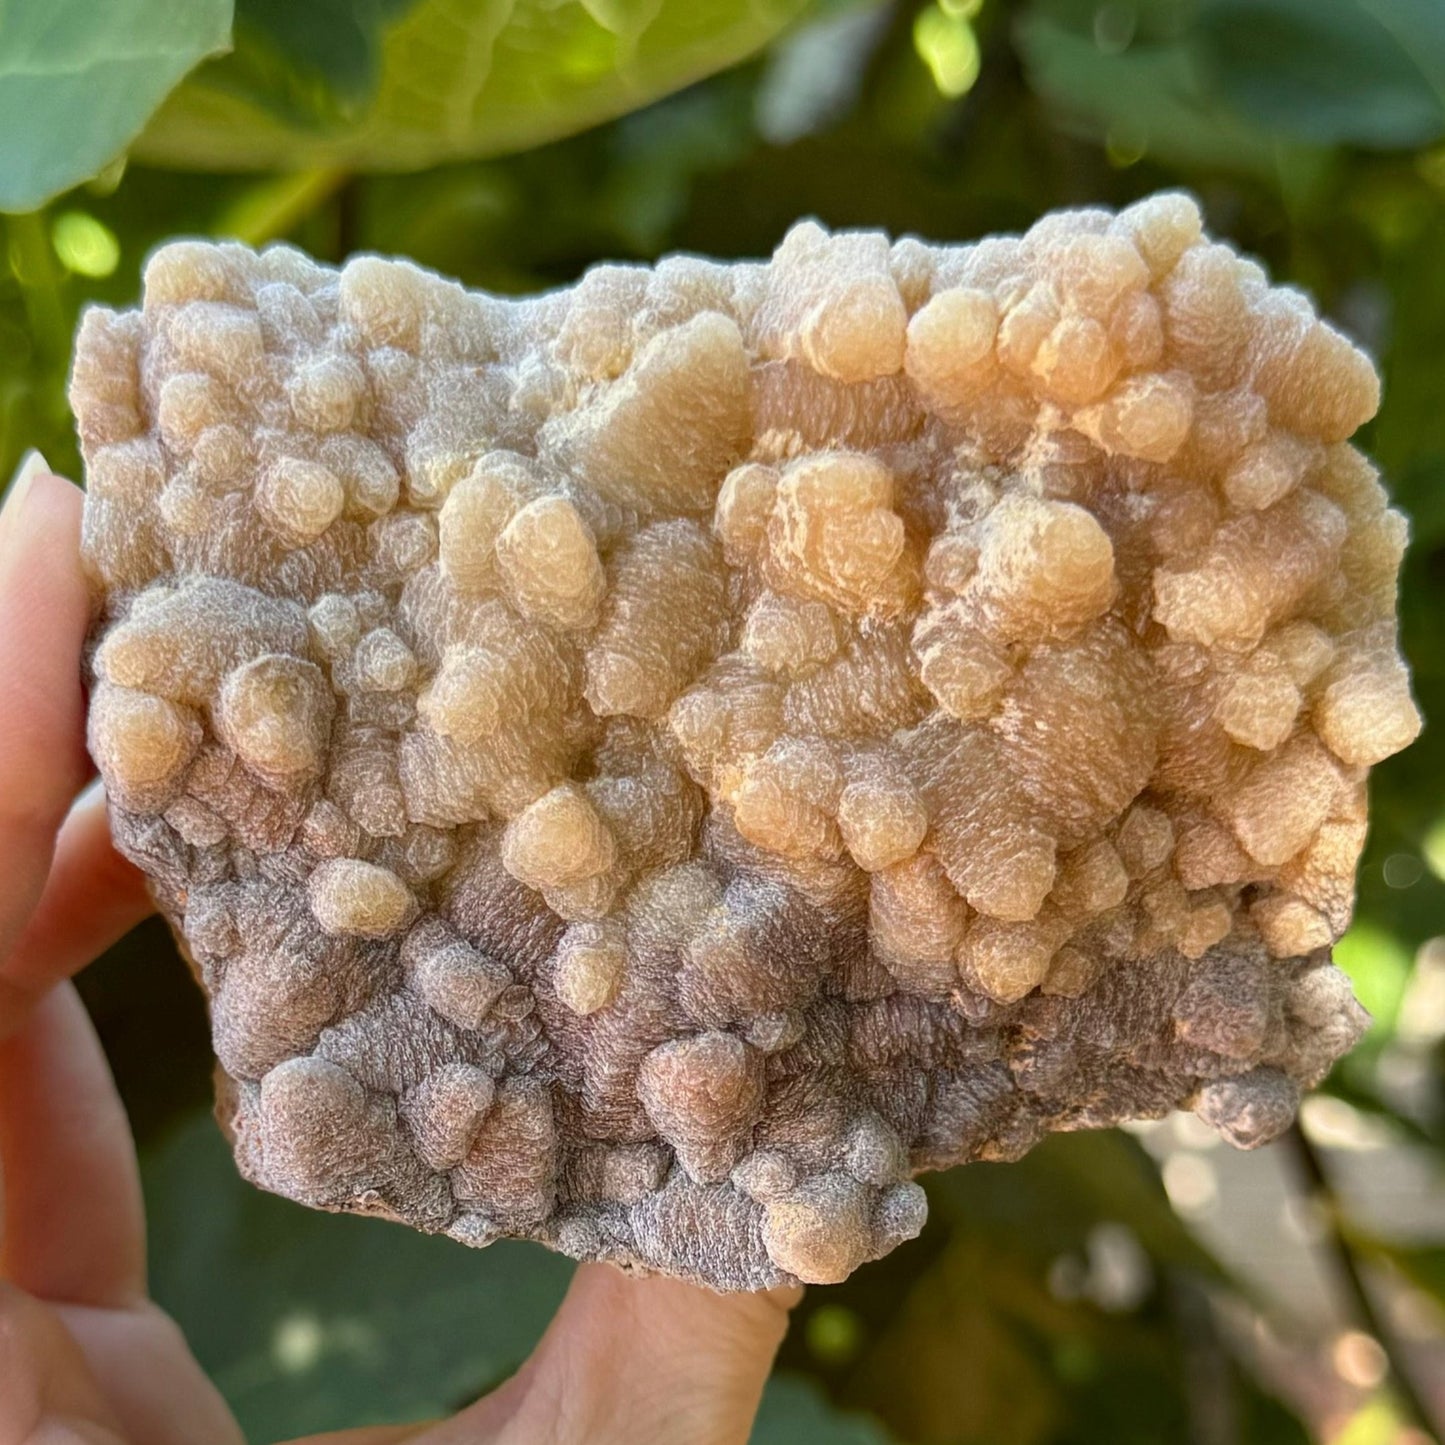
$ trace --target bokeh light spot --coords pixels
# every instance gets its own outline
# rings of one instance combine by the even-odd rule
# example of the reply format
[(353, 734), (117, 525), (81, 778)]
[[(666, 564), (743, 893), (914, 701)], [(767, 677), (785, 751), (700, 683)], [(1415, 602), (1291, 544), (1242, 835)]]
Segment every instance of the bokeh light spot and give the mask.
[(808, 1317), (805, 1328), (805, 1339), (810, 1352), (823, 1364), (833, 1366), (846, 1365), (858, 1355), (863, 1343), (864, 1332), (862, 1322), (854, 1311), (842, 1305), (827, 1304), (813, 1311)]
[(1380, 1343), (1370, 1335), (1358, 1330), (1350, 1330), (1338, 1336), (1331, 1349), (1331, 1362), (1337, 1374), (1347, 1383), (1361, 1389), (1373, 1389), (1383, 1381), (1388, 1369), (1387, 1357)]
[(1188, 1216), (1205, 1213), (1217, 1204), (1218, 1194), (1217, 1175), (1211, 1163), (1198, 1155), (1181, 1151), (1173, 1154), (1165, 1161), (1162, 1170), (1162, 1180), (1170, 1202), (1180, 1214)]
[(302, 1374), (314, 1368), (321, 1356), (324, 1342), (324, 1332), (319, 1322), (310, 1315), (299, 1314), (286, 1317), (277, 1324), (272, 1341), (272, 1355), (278, 1368), (284, 1373), (290, 1375)]
[(1387, 886), (1396, 889), (1406, 889), (1417, 883), (1424, 874), (1425, 866), (1421, 859), (1414, 854), (1404, 853), (1395, 853), (1386, 858), (1382, 867), (1383, 878)]
[(920, 12), (914, 23), (913, 36), (915, 49), (928, 68), (938, 91), (946, 98), (955, 99), (967, 93), (979, 77), (981, 58), (977, 38), (966, 14), (951, 12), (939, 3)]
[(94, 216), (78, 211), (66, 211), (56, 217), (52, 226), (52, 243), (58, 259), (71, 272), (91, 278), (102, 279), (114, 273), (120, 261), (120, 245), (114, 233)]

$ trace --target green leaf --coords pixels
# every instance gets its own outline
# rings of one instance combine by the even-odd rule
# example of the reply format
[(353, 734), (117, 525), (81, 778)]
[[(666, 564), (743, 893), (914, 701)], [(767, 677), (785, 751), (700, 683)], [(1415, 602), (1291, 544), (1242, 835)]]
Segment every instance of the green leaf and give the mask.
[(1129, 160), (1147, 156), (1179, 165), (1217, 167), (1238, 173), (1274, 176), (1278, 159), (1271, 138), (1257, 125), (1228, 111), (1211, 87), (1205, 55), (1193, 34), (1141, 37), (1123, 49), (1098, 45), (1092, 27), (1077, 30), (1069, 21), (1074, 7), (1044, 4), (1026, 13), (1016, 28), (1016, 42), (1033, 89), (1054, 106), (1061, 119), (1074, 130), (1105, 142), (1112, 153)]
[(1437, 0), (1201, 0), (1137, 0), (1134, 5), (1102, 7), (1073, 0), (1034, 0), (1016, 28), (1016, 42), (1034, 88), (1054, 106), (1063, 122), (1103, 142), (1121, 161), (1149, 157), (1182, 166), (1201, 166), (1271, 179), (1310, 163), (1310, 151), (1342, 144), (1401, 150), (1445, 135), (1445, 33)]
[(1207, 43), (1221, 96), (1240, 114), (1269, 129), (1315, 144), (1348, 144), (1389, 149), (1426, 144), (1445, 134), (1445, 30), (1437, 0), (1211, 0), (1201, 11), (1201, 34)]
[(200, 60), (228, 48), (233, 0), (135, 0), (97, 5), (93, 0), (4, 0), (0, 5), (0, 135), (0, 209), (15, 212), (31, 211), (67, 189), (95, 175), (125, 150), (163, 99)]
[[(618, 115), (735, 62), (756, 50), (806, 9), (808, 0), (418, 0), (371, 34), (380, 37), (374, 91), (362, 104), (337, 104), (336, 86), (354, 86), (362, 68), (353, 57), (320, 98), (269, 70), (251, 47), (203, 68), (162, 108), (143, 137), (137, 154), (159, 163), (206, 169), (340, 166), (355, 169), (410, 169), (524, 148)], [(300, 35), (300, 13), (343, 6), (355, 23), (363, 0), (293, 0), (294, 17), (285, 20), (287, 51), (301, 63), (315, 44)], [(251, 0), (267, 14), (273, 40), (284, 0)]]
[(768, 1381), (749, 1445), (890, 1445), (892, 1438), (876, 1421), (856, 1412), (843, 1412), (832, 1406), (814, 1384), (797, 1375), (781, 1374)]
[(343, 100), (364, 100), (374, 88), (379, 68), (381, 32), (384, 24), (406, 11), (415, 0), (236, 0), (236, 28), (244, 42), (274, 46), (300, 74), (318, 76)]
[[(249, 1437), (262, 1442), (349, 1426), (400, 1421), (444, 1413), (507, 1376), (531, 1350), (564, 1293), (572, 1265), (539, 1247), (505, 1241), (479, 1252), (373, 1220), (315, 1213), (258, 1191), (239, 1180), (213, 1119), (196, 1114), (145, 1160), (144, 1177), (151, 1228), (153, 1296), (181, 1325), (197, 1357), (216, 1381)], [(890, 1445), (891, 1438), (874, 1420), (835, 1408), (814, 1384), (785, 1374), (768, 1382), (751, 1445)]]
[(1372, 1034), (1380, 1043), (1392, 1031), (1413, 966), (1410, 952), (1391, 932), (1373, 923), (1359, 921), (1338, 941), (1333, 950), (1334, 961), (1349, 977), (1359, 1000), (1373, 1017)]
[(529, 1353), (563, 1296), (571, 1263), (537, 1246), (506, 1241), (476, 1253), (443, 1237), (429, 1237), (382, 1221), (317, 1213), (254, 1189), (239, 1178), (213, 1120), (197, 1115), (145, 1161), (144, 1178), (151, 1229), (153, 1295), (178, 1321), (203, 1367), (213, 1376), (250, 1439), (261, 1442), (356, 1425), (402, 1421), (446, 1412), (509, 1374)]

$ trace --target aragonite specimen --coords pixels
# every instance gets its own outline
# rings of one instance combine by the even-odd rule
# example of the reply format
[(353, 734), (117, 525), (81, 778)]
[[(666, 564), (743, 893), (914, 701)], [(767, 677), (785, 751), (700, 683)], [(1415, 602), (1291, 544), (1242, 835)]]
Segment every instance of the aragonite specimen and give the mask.
[(120, 847), (144, 868), (210, 999), (223, 1122), (248, 1178), (309, 1205), (387, 1215), (477, 1245), (505, 1234), (726, 1289), (839, 1279), (921, 1228), (920, 1171), (1020, 1155), (1045, 1133), (1193, 1109), (1239, 1145), (1270, 1139), (1363, 1024), (1329, 949), (1349, 919), (1369, 766), (1409, 743), (1419, 726), (1396, 645), (1393, 596), (1406, 527), (1349, 437), (1376, 409), (1370, 361), (1253, 263), (1202, 237), (1195, 204), (1166, 194), (1122, 211), (1054, 214), (1024, 235), (944, 247), (798, 225), (768, 263), (598, 267), (568, 291), (516, 302), (467, 292), (405, 263), (362, 256), (333, 271), (289, 249), (178, 242), (153, 256), (140, 311), (87, 313), (71, 389), (89, 473), (84, 552), (99, 596), (90, 727)]

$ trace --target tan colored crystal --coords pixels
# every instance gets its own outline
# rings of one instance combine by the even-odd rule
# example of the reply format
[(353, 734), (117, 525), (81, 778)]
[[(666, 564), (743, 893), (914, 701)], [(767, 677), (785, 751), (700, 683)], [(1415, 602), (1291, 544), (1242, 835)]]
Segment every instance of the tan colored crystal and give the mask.
[(91, 738), (120, 846), (146, 870), (211, 999), (225, 1123), (247, 1177), (310, 1205), (384, 1213), (476, 1245), (505, 1233), (727, 1289), (842, 1278), (922, 1226), (921, 1170), (1019, 1155), (1044, 1133), (1194, 1108), (1239, 1144), (1262, 1143), (1359, 1032), (1363, 1017), (1327, 952), (1349, 920), (1369, 766), (1409, 743), (1420, 726), (1395, 640), (1394, 592), (1406, 528), (1349, 438), (1379, 400), (1369, 360), (1251, 262), (1203, 236), (1193, 201), (1167, 194), (1127, 209), (1050, 215), (1026, 235), (944, 247), (798, 225), (767, 264), (599, 267), (569, 291), (516, 302), (470, 293), (405, 263), (362, 256), (334, 272), (291, 250), (175, 243), (151, 259), (142, 309), (84, 318), (71, 390), (89, 471), (84, 550), (102, 611), (92, 658)]

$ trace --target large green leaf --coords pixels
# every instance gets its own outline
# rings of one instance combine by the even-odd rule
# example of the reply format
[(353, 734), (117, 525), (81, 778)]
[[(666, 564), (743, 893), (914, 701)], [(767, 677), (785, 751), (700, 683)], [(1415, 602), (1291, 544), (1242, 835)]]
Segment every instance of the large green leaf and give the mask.
[(443, 1413), (509, 1374), (528, 1355), (560, 1300), (571, 1272), (570, 1262), (533, 1245), (505, 1241), (477, 1253), (442, 1237), (429, 1237), (380, 1221), (316, 1213), (254, 1189), (239, 1178), (212, 1119), (196, 1116), (146, 1161), (145, 1182), (151, 1225), (153, 1294), (180, 1324), (201, 1364), (211, 1373), (252, 1441), (263, 1442), (352, 1425), (408, 1420)]
[(1201, 32), (1208, 46), (1222, 96), (1237, 112), (1272, 130), (1309, 142), (1401, 148), (1432, 142), (1445, 132), (1445, 16), (1438, 0), (1210, 0), (1201, 11)]
[(93, 0), (0, 0), (0, 210), (29, 211), (102, 169), (123, 152), (167, 93), (203, 58), (228, 47), (233, 0), (136, 0), (98, 4)]
[[(536, 1246), (504, 1241), (479, 1252), (375, 1220), (315, 1213), (256, 1190), (240, 1179), (211, 1117), (196, 1114), (146, 1159), (144, 1171), (152, 1250), (152, 1292), (182, 1327), (198, 1359), (212, 1375), (251, 1440), (261, 1443), (342, 1427), (439, 1416), (501, 1380), (528, 1355), (562, 1297), (571, 1263)], [(885, 1431), (866, 1417), (834, 1408), (817, 1388), (795, 1376), (780, 1376), (765, 1391), (751, 1445), (890, 1445)]]
[(1273, 144), (1261, 127), (1232, 113), (1217, 97), (1198, 37), (1189, 31), (1152, 38), (1144, 35), (1123, 48), (1099, 44), (1091, 21), (1079, 26), (1070, 6), (1044, 2), (1025, 12), (1016, 29), (1016, 41), (1033, 88), (1052, 104), (1060, 120), (1072, 128), (1104, 141), (1115, 154), (1132, 159), (1147, 155), (1190, 166), (1217, 167), (1238, 172), (1272, 175), (1277, 161)]
[(298, 78), (321, 80), (343, 104), (364, 101), (374, 87), (379, 67), (383, 24), (408, 10), (415, 0), (236, 0), (236, 27), (243, 44), (272, 49)]
[(1445, 19), (1438, 0), (1139, 0), (1127, 6), (1098, 6), (1074, 0), (1033, 0), (1018, 24), (1016, 39), (1034, 87), (1055, 105), (1062, 120), (1100, 138), (1122, 159), (1150, 155), (1173, 163), (1284, 178), (1304, 157), (1291, 151), (1344, 144), (1389, 149), (1425, 144), (1445, 134)]
[(816, 1386), (796, 1375), (782, 1374), (770, 1380), (765, 1391), (749, 1445), (889, 1445), (892, 1438), (877, 1422), (859, 1413), (840, 1411), (830, 1404)]
[(301, 21), (308, 11), (343, 9), (353, 42), (358, 25), (364, 43), (380, 38), (374, 90), (364, 104), (338, 105), (329, 89), (323, 96), (290, 85), (262, 60), (244, 34), (237, 54), (204, 67), (160, 109), (138, 147), (140, 157), (162, 163), (210, 169), (336, 165), (362, 169), (408, 169), (526, 147), (614, 116), (738, 60), (757, 49), (807, 8), (807, 0), (415, 0), (390, 25), (375, 27), (385, 5), (374, 0), (250, 0), (255, 14), (267, 16), (266, 30), (304, 67), (314, 45)]

